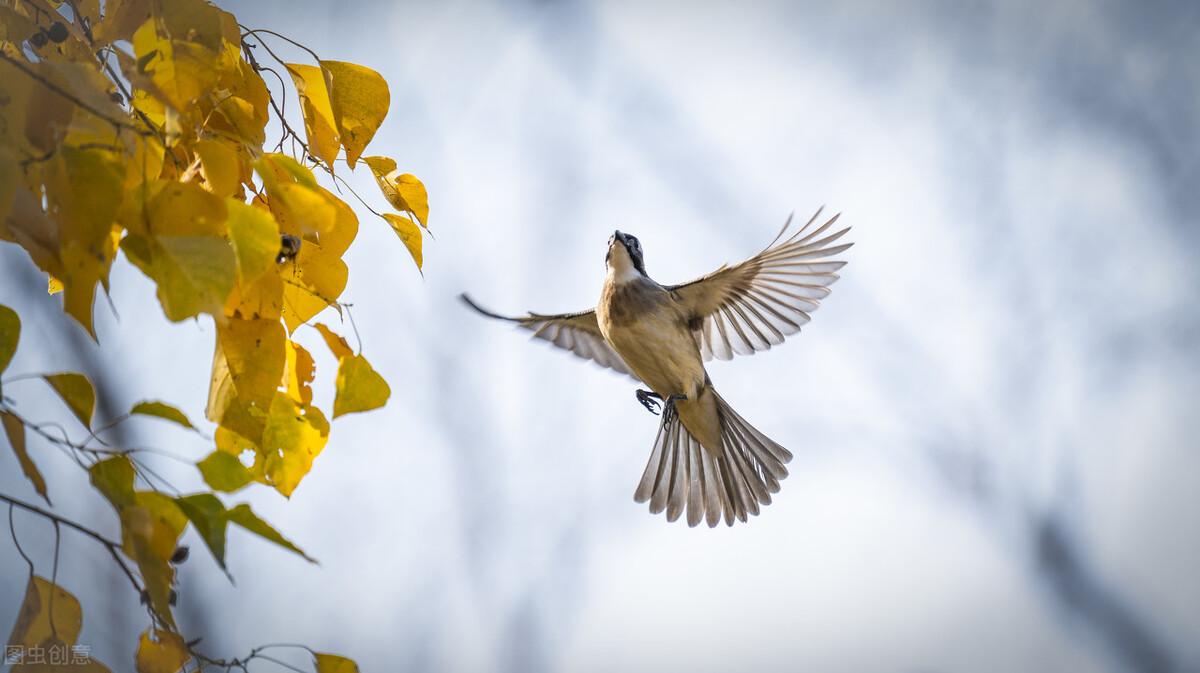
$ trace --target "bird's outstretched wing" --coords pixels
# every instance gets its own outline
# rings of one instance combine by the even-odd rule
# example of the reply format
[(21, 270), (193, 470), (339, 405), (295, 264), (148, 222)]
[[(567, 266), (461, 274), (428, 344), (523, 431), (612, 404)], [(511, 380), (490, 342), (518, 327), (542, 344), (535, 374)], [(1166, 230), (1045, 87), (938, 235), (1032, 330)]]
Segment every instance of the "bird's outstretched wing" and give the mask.
[(818, 210), (806, 224), (788, 237), (783, 238), (793, 220), (790, 216), (774, 241), (759, 254), (733, 266), (724, 266), (712, 273), (687, 283), (668, 287), (685, 306), (691, 318), (690, 324), (703, 358), (731, 359), (734, 353), (746, 355), (765, 350), (784, 341), (785, 337), (799, 331), (839, 277), (836, 273), (846, 262), (829, 259), (851, 247), (852, 243), (834, 245), (848, 231), (849, 227), (824, 235), (838, 219), (838, 214), (817, 227), (813, 227), (822, 211)]
[(561, 348), (571, 351), (576, 355), (635, 378), (623, 359), (608, 345), (600, 330), (594, 310), (568, 314), (548, 315), (532, 313), (518, 317), (499, 315), (481, 307), (464, 293), (459, 296), (466, 304), (484, 316), (512, 322), (533, 332), (533, 336), (548, 341)]

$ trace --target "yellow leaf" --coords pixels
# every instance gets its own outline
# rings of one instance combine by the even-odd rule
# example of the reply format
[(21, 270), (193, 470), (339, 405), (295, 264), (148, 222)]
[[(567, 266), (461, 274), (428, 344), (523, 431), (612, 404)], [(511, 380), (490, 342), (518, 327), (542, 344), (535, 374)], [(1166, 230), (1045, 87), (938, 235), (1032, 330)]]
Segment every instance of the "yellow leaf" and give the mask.
[(391, 205), (399, 211), (412, 213), (423, 226), (427, 227), (429, 211), (427, 193), (423, 183), (413, 175), (399, 172), (395, 161), (387, 157), (372, 156), (362, 158), (372, 171), (382, 192)]
[(332, 233), (338, 223), (338, 210), (327, 196), (328, 192), (318, 185), (310, 170), (288, 157), (281, 155), (264, 155), (255, 164), (256, 170), (262, 178), (268, 196), (267, 203), (278, 221), (280, 232), (300, 237), (323, 236)]
[[(16, 157), (9, 147), (0, 144), (0, 240), (11, 240), (12, 236), (8, 231), (6, 221), (10, 215), (17, 188), (25, 177)], [(6, 114), (11, 112), (4, 103), (0, 100), (0, 114)], [(5, 132), (0, 129), (0, 142), (5, 141)], [(4, 89), (0, 89), (0, 97), (5, 95)], [(8, 106), (12, 106), (12, 100), (7, 101)]]
[(314, 654), (316, 673), (358, 673), (359, 670), (357, 665), (354, 661), (347, 658), (331, 654), (318, 652)]
[(95, 338), (92, 322), (92, 313), (96, 284), (106, 278), (113, 258), (112, 229), (124, 192), (125, 167), (116, 153), (100, 149), (81, 150), (62, 146), (47, 168), (46, 183), (47, 203), (59, 226), (61, 269), (55, 276), (62, 282), (64, 289), (64, 309), (82, 325)]
[(61, 146), (46, 176), (47, 199), (60, 224), (60, 234), (64, 240), (74, 241), (84, 246), (94, 246), (98, 250), (109, 235), (124, 193), (125, 167), (117, 153), (102, 149), (78, 149)]
[(60, 256), (62, 261), (60, 281), (63, 287), (63, 307), (65, 312), (76, 320), (94, 340), (98, 339), (93, 322), (93, 309), (96, 287), (107, 275), (113, 257), (103, 254), (97, 255), (94, 250), (86, 248), (73, 241), (64, 241)]
[(302, 107), (306, 134), (310, 152), (331, 170), (339, 148), (339, 139), (336, 132), (333, 112), (323, 70), (316, 66), (300, 64), (285, 64), (294, 82)]
[(19, 418), (5, 411), (0, 411), (0, 421), (3, 425), (10, 444), (26, 477), (31, 481), (38, 494), (50, 504), (44, 479), (34, 462), (27, 452), (26, 443), (25, 427)]
[(144, 213), (126, 212), (121, 220), (131, 232), (121, 242), (121, 248), (135, 265), (157, 283), (157, 295), (168, 319), (179, 321), (203, 312), (220, 315), (236, 280), (237, 262), (231, 245), (226, 237), (228, 213), (225, 200), (194, 184), (172, 182), (159, 187), (152, 194)]
[(339, 258), (325, 251), (323, 247), (309, 241), (304, 241), (295, 260), (281, 265), (280, 269), (283, 282), (283, 318), (290, 332), (336, 302), (346, 285), (348, 271), (344, 262)]
[(312, 390), (310, 385), (314, 377), (315, 368), (312, 357), (307, 350), (295, 342), (289, 341), (287, 352), (286, 385), (288, 394), (297, 404), (304, 405), (310, 404), (312, 400)]
[(205, 0), (157, 0), (156, 7), (161, 26), (168, 36), (176, 40), (187, 40), (195, 42), (214, 52), (220, 52), (225, 43), (239, 43), (239, 34), (236, 19), (233, 15), (220, 9)]
[(25, 596), (19, 611), (8, 645), (21, 648), (32, 648), (52, 639), (67, 645), (74, 645), (82, 628), (82, 611), (79, 601), (71, 594), (59, 586), (39, 576), (30, 576)]
[(280, 534), (272, 527), (256, 515), (247, 504), (240, 504), (227, 511), (228, 520), (255, 534), (297, 554), (312, 563), (316, 563), (316, 560), (310, 557), (299, 548)]
[(417, 225), (407, 218), (385, 212), (383, 216), (407, 248), (419, 270), (423, 264), (422, 241), (421, 233)]
[[(8, 149), (11, 155), (24, 156), (33, 154), (27, 135), (31, 126), (39, 124), (38, 114), (29, 119), (28, 115), (38, 84), (14, 65), (4, 60), (0, 60), (0, 107), (6, 123), (0, 126), (0, 148)], [(60, 102), (56, 105), (65, 108), (69, 116), (70, 110)], [(20, 171), (19, 167), (14, 165), (13, 170)], [(5, 54), (12, 53), (6, 48)]]
[(134, 233), (162, 236), (223, 236), (226, 232), (226, 222), (228, 215), (226, 200), (207, 191), (195, 184), (168, 181), (155, 185), (159, 188), (152, 193), (147, 207), (145, 226), (140, 222), (126, 222), (126, 226)]
[(251, 440), (226, 427), (218, 427), (214, 436), (215, 442), (218, 451), (238, 458), (238, 462), (242, 464), (253, 480), (264, 484), (268, 483), (265, 473), (264, 459), (257, 443), (261, 438), (261, 428), (256, 440)]
[(0, 218), (0, 224), (7, 228), (2, 232), (6, 239), (14, 242), (25, 250), (36, 265), (44, 272), (53, 275), (62, 273), (58, 227), (42, 210), (40, 197), (34, 197), (30, 190), (23, 185), (17, 185), (13, 200), (12, 209), (6, 221)]
[(201, 44), (180, 39), (173, 39), (159, 35), (156, 21), (148, 21), (136, 30), (131, 41), (137, 58), (138, 74), (147, 78), (151, 86), (149, 92), (178, 112), (182, 113), (193, 112), (193, 104), (212, 90), (219, 77), (215, 51)]
[(97, 24), (93, 32), (94, 39), (98, 47), (120, 40), (128, 40), (132, 37), (135, 30), (150, 16), (151, 0), (106, 0), (105, 7), (105, 16)]
[(353, 352), (344, 338), (334, 332), (324, 324), (317, 323), (312, 326), (320, 333), (326, 344), (336, 359), (340, 360), (345, 357), (349, 357), (353, 356)]
[(317, 407), (297, 405), (287, 394), (277, 394), (272, 402), (261, 446), (265, 461), (265, 472), (278, 492), (288, 498), (311, 468), (313, 461), (325, 446), (329, 431), (328, 423)]
[(214, 235), (200, 236), (169, 236), (147, 237), (131, 234), (122, 239), (121, 247), (131, 262), (157, 283), (157, 296), (168, 319), (178, 322), (202, 313), (221, 314), (225, 303), (236, 282), (236, 259), (228, 239)]
[(347, 165), (352, 169), (381, 124), (390, 107), (390, 94), (386, 80), (374, 70), (352, 63), (322, 60), (320, 63), (324, 73), (334, 118), (346, 156)]
[(226, 302), (225, 309), (226, 316), (242, 319), (261, 319), (280, 320), (283, 308), (283, 281), (278, 273), (269, 272), (263, 274), (257, 279), (247, 284), (236, 285)]
[(395, 187), (401, 199), (408, 205), (408, 209), (424, 227), (428, 228), (428, 214), (429, 210), (427, 193), (422, 181), (410, 174), (401, 174), (395, 177)]
[(7, 306), (0, 305), (0, 374), (4, 371), (10, 362), (16, 350), (19, 340), (21, 324), (18, 314)]
[(236, 150), (226, 142), (210, 139), (201, 139), (196, 142), (195, 151), (201, 161), (201, 168), (208, 190), (219, 196), (230, 197), (238, 195), (241, 191), (241, 165), (239, 156)]
[(280, 249), (280, 236), (278, 226), (269, 212), (243, 203), (234, 199), (227, 199), (228, 215), (227, 228), (237, 257), (239, 282), (244, 286), (252, 283), (275, 266), (275, 261)]
[(135, 470), (129, 459), (122, 454), (99, 462), (89, 468), (89, 478), (92, 485), (103, 494), (119, 512), (122, 508), (135, 502), (134, 490)]
[(224, 559), (227, 521), (225, 508), (217, 497), (210, 493), (199, 493), (179, 497), (174, 501), (191, 522), (222, 569), (226, 568)]
[(337, 212), (320, 191), (297, 183), (281, 182), (267, 189), (271, 211), (281, 223), (281, 229), (298, 236), (311, 235), (322, 235), (332, 231), (336, 223)]
[(136, 492), (133, 503), (120, 508), (124, 552), (135, 561), (141, 574), (151, 607), (171, 627), (175, 626), (170, 603), (170, 596), (175, 572), (169, 561), (172, 556), (188, 520), (172, 499), (157, 492)]
[(206, 484), (217, 491), (231, 493), (241, 489), (252, 481), (253, 477), (239, 459), (230, 453), (218, 449), (196, 464), (202, 475)]
[(48, 276), (47, 289), (47, 293), (51, 295), (57, 294), (62, 292), (64, 288), (62, 281), (51, 275)]
[[(149, 517), (154, 529), (146, 538), (147, 549), (156, 558), (168, 560), (173, 556), (179, 538), (187, 526), (188, 518), (178, 506), (174, 499), (162, 493), (147, 490), (134, 492), (133, 503), (122, 508), (122, 515), (131, 510), (143, 510)], [(123, 531), (123, 543), (128, 552), (130, 546), (130, 536), (140, 535), (144, 532), (136, 528)]]
[(175, 673), (185, 666), (190, 657), (182, 637), (177, 634), (154, 628), (152, 639), (150, 629), (141, 634), (136, 655), (136, 669), (138, 673)]
[(334, 207), (336, 214), (332, 230), (322, 233), (319, 238), (320, 245), (328, 254), (339, 257), (346, 251), (357, 235), (359, 222), (357, 216), (349, 205), (327, 190), (320, 188), (319, 190)]
[(175, 423), (189, 429), (196, 429), (183, 412), (171, 405), (157, 401), (143, 401), (134, 405), (129, 414), (144, 415), (158, 417)]
[(0, 6), (0, 40), (19, 44), (41, 30), (36, 23), (28, 17), (7, 6)]
[(217, 338), (209, 400), (206, 415), (209, 419), (252, 439), (260, 437), (276, 390), (282, 380), (285, 357), (286, 339), (283, 328), (277, 320), (248, 320), (230, 319), (217, 328)]
[(270, 99), (265, 82), (252, 66), (240, 57), (239, 48), (233, 44), (226, 44), (224, 58), (231, 66), (222, 68), (222, 78), (218, 85), (229, 94), (220, 98), (215, 110), (207, 125), (207, 130), (217, 132), (245, 146), (261, 148), (265, 140), (265, 126), (268, 120)]
[(43, 377), (66, 403), (73, 413), (85, 426), (89, 427), (95, 404), (95, 393), (91, 383), (85, 375), (71, 372), (47, 375)]
[(341, 358), (336, 383), (336, 394), (333, 414), (334, 418), (350, 413), (367, 411), (384, 406), (390, 395), (390, 388), (384, 379), (371, 366), (364, 356), (357, 355)]

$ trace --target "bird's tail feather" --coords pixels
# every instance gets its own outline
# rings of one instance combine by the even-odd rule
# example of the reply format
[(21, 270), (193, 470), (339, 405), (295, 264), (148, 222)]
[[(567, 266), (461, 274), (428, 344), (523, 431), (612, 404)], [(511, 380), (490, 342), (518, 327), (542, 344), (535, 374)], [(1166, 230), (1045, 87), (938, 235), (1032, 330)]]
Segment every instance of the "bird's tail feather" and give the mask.
[(668, 520), (675, 521), (686, 509), (688, 525), (694, 526), (704, 519), (710, 527), (715, 527), (723, 515), (728, 526), (736, 519), (746, 522), (748, 515), (758, 515), (761, 505), (771, 504), (770, 494), (780, 491), (779, 482), (787, 476), (785, 464), (791, 460), (792, 454), (757, 430), (736, 413), (713, 389), (709, 389), (716, 399), (721, 428), (721, 449), (719, 456), (704, 448), (686, 429), (673, 405), (666, 406), (648, 464), (634, 496), (636, 502), (650, 502), (650, 511), (656, 514), (666, 509)]

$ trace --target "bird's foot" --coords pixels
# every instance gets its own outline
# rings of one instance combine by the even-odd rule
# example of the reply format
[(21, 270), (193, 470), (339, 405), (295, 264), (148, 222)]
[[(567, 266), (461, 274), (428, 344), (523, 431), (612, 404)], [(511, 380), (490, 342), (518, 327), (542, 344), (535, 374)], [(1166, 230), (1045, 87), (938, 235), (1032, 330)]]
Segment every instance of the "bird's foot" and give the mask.
[(660, 395), (652, 391), (639, 389), (636, 393), (637, 400), (649, 411), (656, 416), (659, 412), (657, 407), (662, 404)]
[(678, 401), (687, 401), (688, 397), (683, 394), (671, 394), (665, 401), (666, 408), (670, 410), (674, 410), (675, 404)]

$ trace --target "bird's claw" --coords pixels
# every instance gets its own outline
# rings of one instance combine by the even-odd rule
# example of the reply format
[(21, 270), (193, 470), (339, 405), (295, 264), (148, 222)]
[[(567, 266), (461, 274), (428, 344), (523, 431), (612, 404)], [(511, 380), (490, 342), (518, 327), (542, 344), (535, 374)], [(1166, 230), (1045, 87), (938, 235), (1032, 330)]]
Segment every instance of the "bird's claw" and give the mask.
[(659, 409), (672, 410), (676, 402), (681, 401), (687, 401), (688, 397), (683, 394), (675, 394), (671, 395), (664, 401), (661, 395), (652, 391), (638, 389), (636, 392), (637, 400), (649, 411), (655, 415), (659, 415)]
[(673, 410), (676, 402), (679, 401), (687, 401), (688, 397), (683, 394), (672, 394), (666, 399), (665, 404), (667, 409)]
[(655, 415), (659, 415), (658, 406), (662, 404), (660, 395), (651, 391), (638, 389), (636, 393), (637, 400), (649, 411)]

